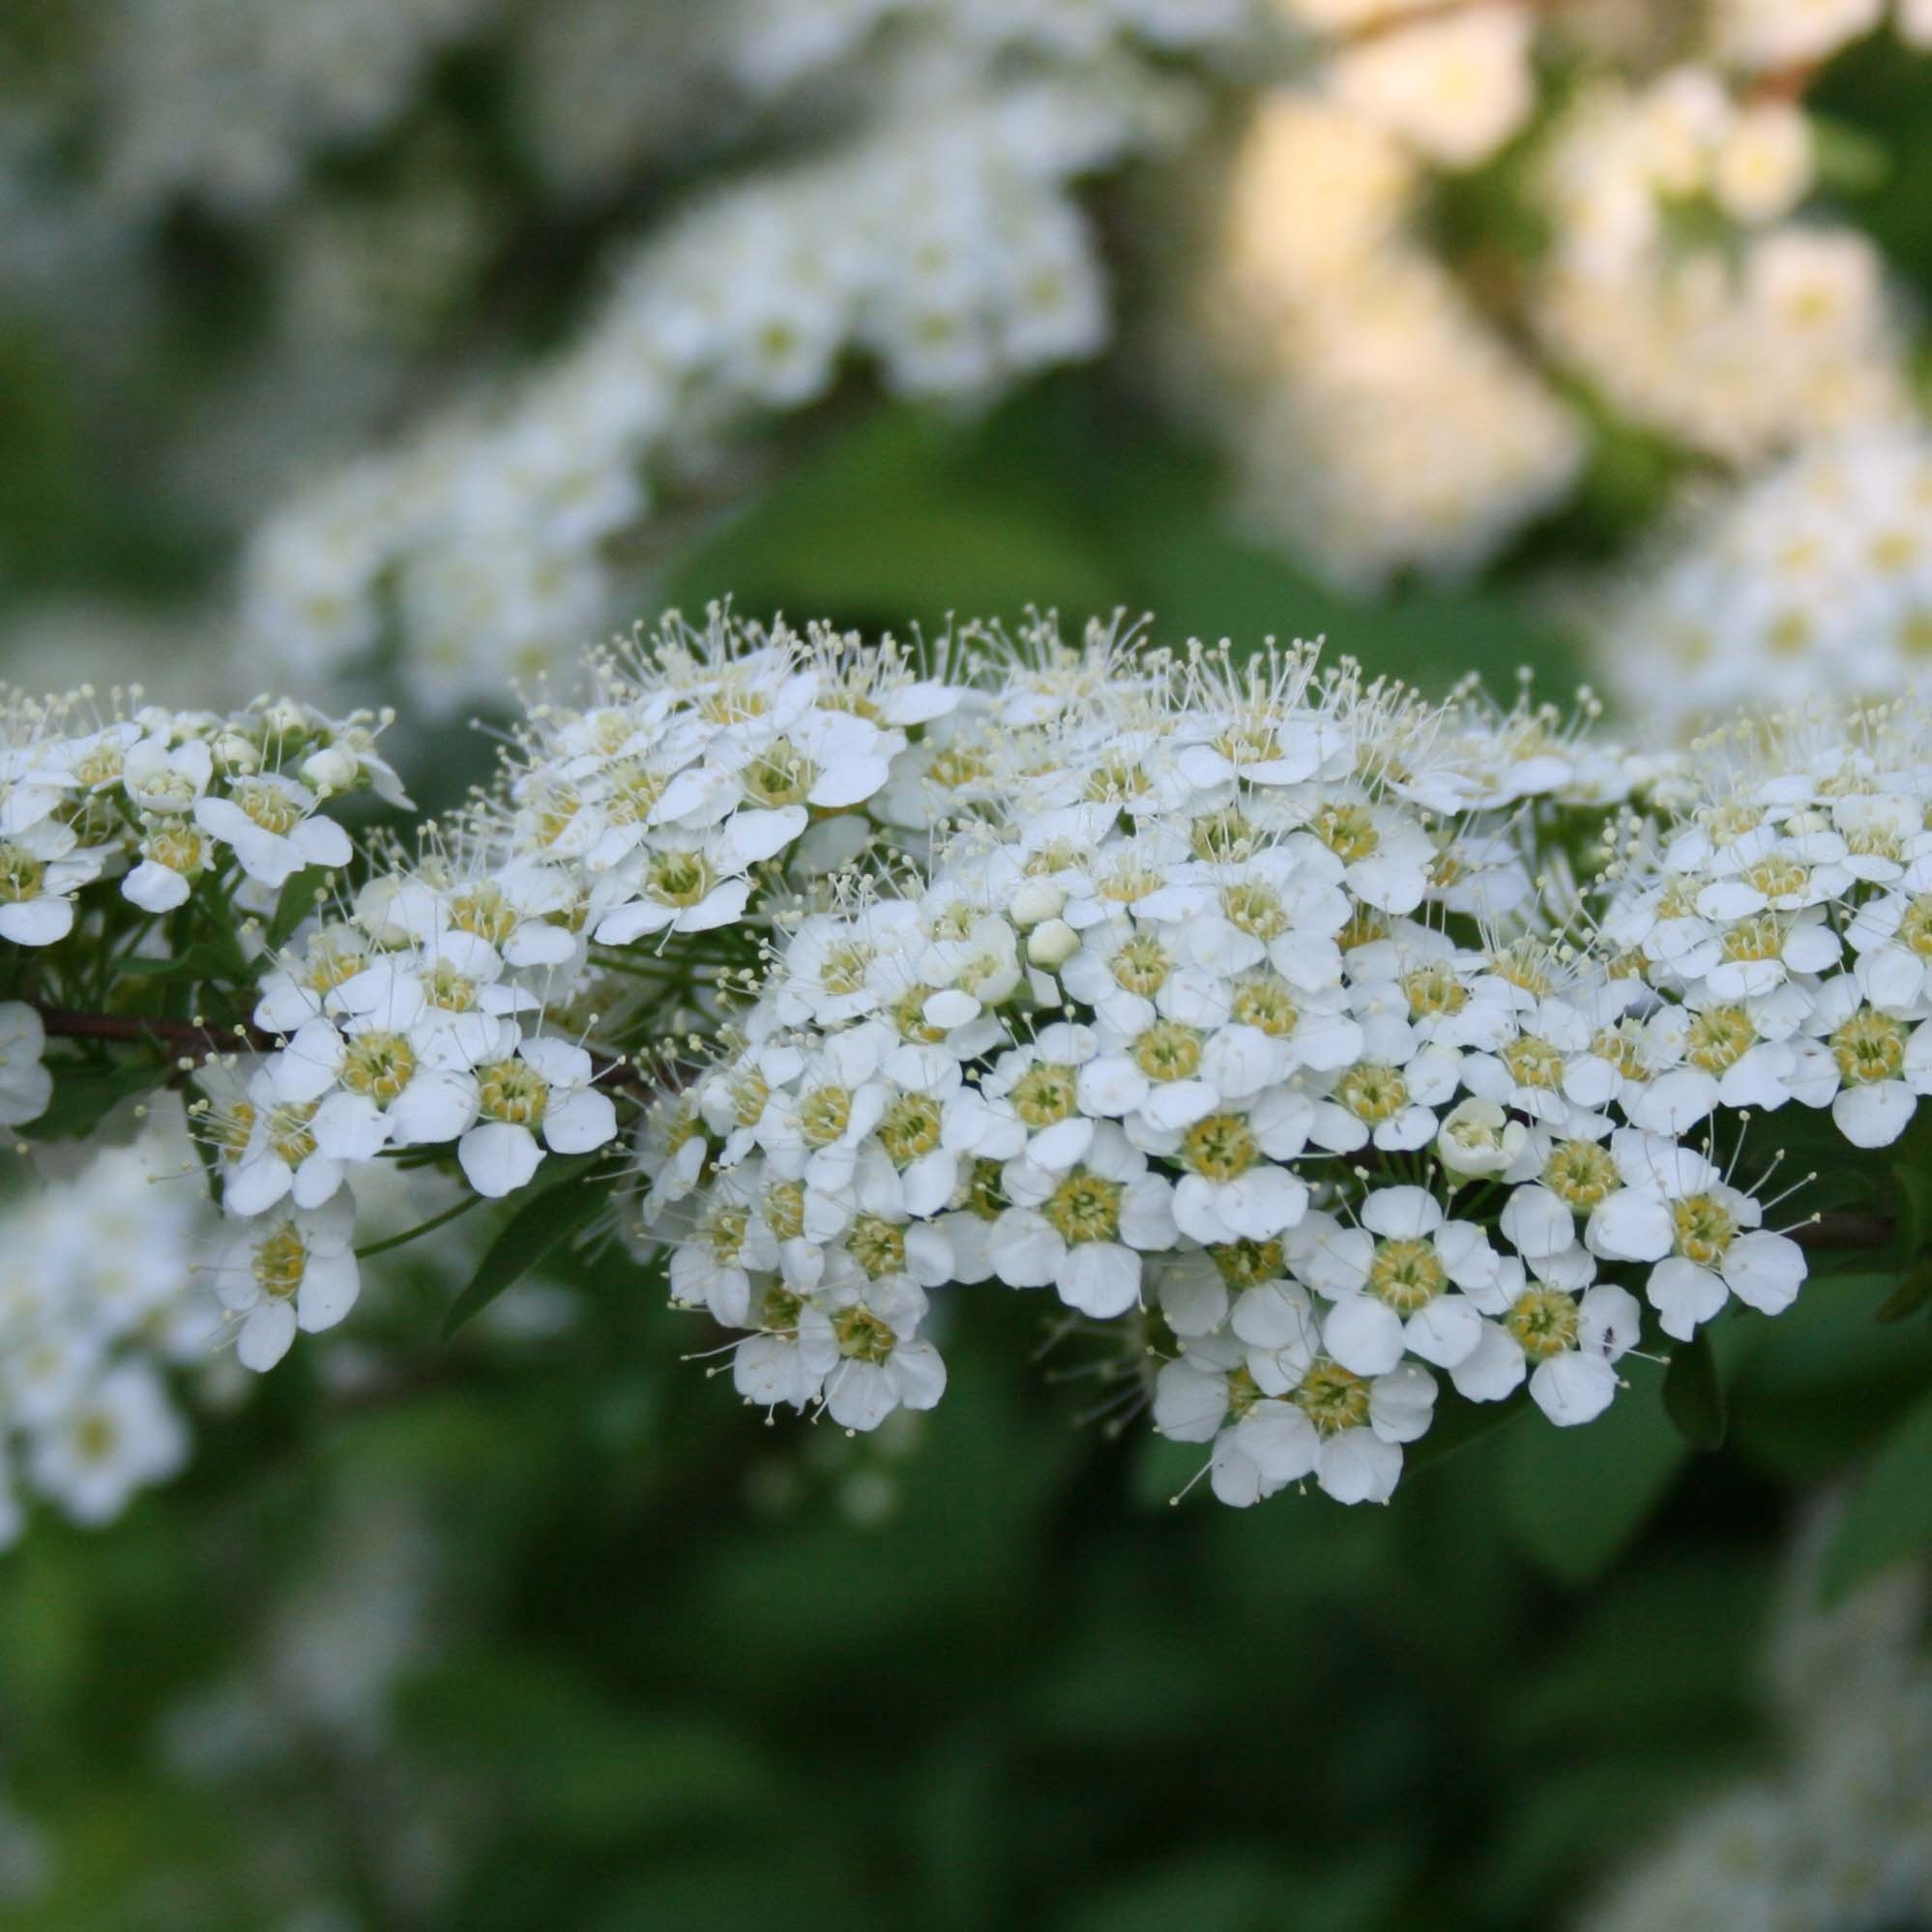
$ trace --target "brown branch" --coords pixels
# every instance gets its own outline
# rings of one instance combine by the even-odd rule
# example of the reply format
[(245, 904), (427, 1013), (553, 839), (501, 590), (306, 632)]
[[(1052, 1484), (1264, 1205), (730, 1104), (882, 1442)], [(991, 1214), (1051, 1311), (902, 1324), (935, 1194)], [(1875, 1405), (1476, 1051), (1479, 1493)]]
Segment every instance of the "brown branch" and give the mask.
[(1822, 1250), (1880, 1249), (1889, 1247), (1897, 1238), (1897, 1223), (1891, 1216), (1867, 1213), (1834, 1213), (1823, 1215), (1792, 1231), (1792, 1239), (1804, 1248)]
[(225, 1052), (240, 1050), (267, 1052), (282, 1043), (280, 1038), (247, 1022), (220, 1024), (154, 1015), (123, 1015), (56, 1009), (36, 1009), (48, 1037), (153, 1045), (164, 1048), (175, 1058), (190, 1057), (198, 1063)]

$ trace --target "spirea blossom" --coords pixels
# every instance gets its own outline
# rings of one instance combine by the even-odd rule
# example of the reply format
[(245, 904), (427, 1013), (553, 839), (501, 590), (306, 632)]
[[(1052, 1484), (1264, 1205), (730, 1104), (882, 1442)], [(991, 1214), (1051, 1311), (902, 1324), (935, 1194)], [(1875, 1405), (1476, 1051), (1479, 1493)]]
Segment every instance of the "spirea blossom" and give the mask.
[(1667, 1330), (1688, 1334), (1670, 1217), (1687, 1200), (1721, 1202), (1742, 1236), (1711, 1259), (1716, 1297), (1782, 1306), (1803, 1273), (1798, 1246), (1769, 1230), (1747, 1184), (1705, 1178), (1687, 1135), (1716, 1101), (1657, 1087), (1675, 1071), (1661, 994), (1520, 922), (1534, 901), (1525, 823), (1625, 795), (1641, 772), (1545, 709), (1433, 708), (1308, 652), (1148, 654), (1102, 630), (1070, 649), (1045, 625), (960, 655), (961, 688), (894, 756), (871, 851), (779, 912), (760, 991), (685, 1094), (659, 1101), (642, 1139), (644, 1236), (670, 1247), (673, 1296), (741, 1332), (732, 1375), (747, 1400), (830, 1410), (855, 1428), (941, 1396), (930, 1331), (953, 1283), (1045, 1296), (1141, 1362), (1156, 1427), (1207, 1447), (1216, 1493), (1245, 1503), (1310, 1477), (1342, 1501), (1386, 1500), (1447, 1379), (1466, 1401), (1528, 1397), (1558, 1424), (1588, 1422), (1611, 1401), (1648, 1297)]
[(1932, 439), (1916, 426), (1868, 430), (1817, 444), (1737, 490), (1693, 507), (1649, 562), (1636, 566), (1593, 635), (1607, 684), (1670, 733), (1720, 718), (1741, 703), (1796, 704), (1822, 694), (1880, 698), (1917, 684), (1932, 659)]

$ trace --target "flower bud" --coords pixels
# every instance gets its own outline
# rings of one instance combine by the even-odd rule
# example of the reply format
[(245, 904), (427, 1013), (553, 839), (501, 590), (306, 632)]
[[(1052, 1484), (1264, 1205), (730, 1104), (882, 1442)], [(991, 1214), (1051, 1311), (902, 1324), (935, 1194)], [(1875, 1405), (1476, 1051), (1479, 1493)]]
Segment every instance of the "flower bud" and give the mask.
[(1049, 972), (1058, 971), (1079, 949), (1080, 941), (1077, 932), (1065, 921), (1056, 917), (1038, 924), (1027, 939), (1027, 957), (1032, 964)]
[(1012, 921), (1022, 928), (1036, 927), (1045, 922), (1057, 920), (1066, 903), (1067, 894), (1064, 889), (1049, 879), (1029, 879), (1019, 886), (1012, 897), (1009, 910)]

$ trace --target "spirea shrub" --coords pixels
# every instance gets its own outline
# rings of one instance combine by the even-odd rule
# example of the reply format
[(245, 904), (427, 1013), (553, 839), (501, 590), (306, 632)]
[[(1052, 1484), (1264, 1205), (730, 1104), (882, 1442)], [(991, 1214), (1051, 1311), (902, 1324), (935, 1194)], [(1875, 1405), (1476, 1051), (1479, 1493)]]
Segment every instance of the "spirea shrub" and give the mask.
[[(1119, 1413), (1199, 1449), (1214, 1493), (1238, 1506), (1310, 1480), (1343, 1503), (1389, 1499), (1409, 1454), (1528, 1405), (1556, 1426), (1587, 1425), (1619, 1397), (1627, 1355), (1668, 1353), (1685, 1410), (1710, 1364), (1702, 1330), (1733, 1304), (1774, 1317), (1801, 1291), (1809, 1247), (1870, 1233), (1833, 1214), (1932, 1088), (1932, 742), (1921, 703), (1742, 720), (1681, 753), (1640, 757), (1598, 736), (1595, 702), (1493, 704), (1471, 685), (1438, 704), (1307, 645), (1160, 649), (1117, 622), (1067, 643), (1050, 617), (910, 644), (711, 613), (595, 658), (580, 701), (531, 704), (493, 784), (454, 816), (416, 827), (373, 719), (264, 701), (230, 715), (169, 712), (130, 697), (7, 702), (0, 760), (0, 1120), (26, 1140), (70, 1141), (163, 1086), (185, 1090), (220, 1227), (186, 1257), (175, 1224), (130, 1265), (158, 1276), (129, 1306), (168, 1310), (192, 1286), (214, 1341), (173, 1312), (145, 1357), (131, 1315), (20, 1402), (50, 1320), (43, 1284), (0, 1298), (0, 1412), (28, 1482), (84, 1515), (185, 1453), (161, 1407), (161, 1365), (191, 1332), (258, 1372), (351, 1313), (360, 1286), (355, 1196), (384, 1163), (436, 1167), (507, 1218), (454, 1312), (472, 1313), (551, 1245), (622, 1242), (652, 1262), (744, 1400), (861, 1430), (943, 1398), (948, 1304), (964, 1293), (1034, 1296), (1053, 1340), (1094, 1353)], [(370, 791), (395, 822), (357, 847), (341, 806)], [(1797, 1137), (1825, 1179), (1783, 1159)]]

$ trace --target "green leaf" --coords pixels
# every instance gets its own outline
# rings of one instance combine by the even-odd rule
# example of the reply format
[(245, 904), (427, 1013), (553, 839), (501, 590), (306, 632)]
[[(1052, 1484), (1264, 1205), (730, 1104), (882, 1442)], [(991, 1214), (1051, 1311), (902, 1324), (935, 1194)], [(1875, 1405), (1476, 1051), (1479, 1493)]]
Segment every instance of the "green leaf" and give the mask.
[(1893, 1292), (1875, 1311), (1875, 1321), (1888, 1324), (1906, 1320), (1932, 1303), (1932, 1257), (1922, 1260), (1908, 1273)]
[(1430, 1429), (1420, 1441), (1404, 1449), (1404, 1479), (1446, 1459), (1520, 1418), (1533, 1407), (1525, 1389), (1520, 1389), (1503, 1401), (1478, 1403), (1451, 1395), (1439, 1401)]
[(1639, 1390), (1624, 1393), (1601, 1418), (1587, 1425), (1538, 1431), (1534, 1440), (1519, 1440), (1503, 1478), (1505, 1519), (1519, 1548), (1556, 1580), (1576, 1587), (1599, 1575), (1635, 1537), (1688, 1454), (1654, 1391)]
[(1826, 1603), (1838, 1601), (1861, 1580), (1889, 1566), (1932, 1547), (1932, 1400), (1929, 1393), (1902, 1418), (1880, 1448), (1852, 1497), (1841, 1525), (1821, 1567), (1820, 1592)]
[(523, 1203), (497, 1234), (472, 1277), (446, 1316), (443, 1332), (447, 1340), (550, 1253), (574, 1236), (607, 1198), (605, 1189), (594, 1182), (588, 1161)]
[(272, 951), (284, 946), (304, 918), (314, 910), (315, 893), (326, 876), (324, 868), (308, 867), (294, 873), (281, 888), (266, 935), (267, 946)]
[(1679, 1343), (1673, 1349), (1663, 1384), (1663, 1402), (1669, 1417), (1688, 1445), (1706, 1452), (1722, 1447), (1728, 1424), (1717, 1361), (1708, 1329), (1699, 1329), (1690, 1341)]
[(1810, 126), (1816, 179), (1821, 186), (1835, 192), (1857, 195), (1869, 193), (1884, 186), (1892, 174), (1892, 159), (1881, 141), (1844, 121), (1812, 112), (1806, 115)]
[(132, 957), (119, 962), (114, 969), (118, 977), (155, 981), (190, 980), (201, 981), (235, 977), (229, 949), (208, 940), (189, 947), (182, 954), (165, 958)]
[(55, 1086), (49, 1106), (40, 1117), (16, 1129), (25, 1138), (44, 1142), (88, 1135), (121, 1100), (157, 1089), (166, 1077), (166, 1068), (152, 1060), (137, 1059), (87, 1064), (50, 1064)]

